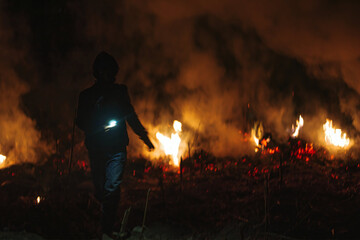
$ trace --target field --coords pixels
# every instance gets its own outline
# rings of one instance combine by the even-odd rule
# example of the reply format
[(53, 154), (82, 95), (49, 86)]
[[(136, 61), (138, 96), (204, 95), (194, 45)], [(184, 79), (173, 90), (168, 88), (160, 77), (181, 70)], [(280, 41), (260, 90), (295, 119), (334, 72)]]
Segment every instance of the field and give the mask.
[[(125, 209), (132, 208), (125, 229), (130, 239), (139, 239), (139, 230), (142, 226), (147, 193), (150, 188), (144, 235), (145, 239), (340, 239), (359, 238), (360, 210), (360, 198), (359, 194), (360, 174), (359, 162), (345, 155), (344, 160), (330, 155), (323, 149), (317, 149), (300, 141), (270, 149), (264, 149), (253, 156), (244, 156), (240, 158), (217, 158), (206, 152), (200, 150), (182, 161), (181, 168), (175, 168), (159, 161), (155, 164), (145, 159), (129, 159), (122, 185), (122, 194), (118, 215), (117, 228), (119, 231)], [(50, 160), (42, 166), (29, 164), (15, 165), (0, 171), (0, 200), (2, 239), (9, 238), (9, 234), (15, 239), (26, 231), (37, 235), (29, 235), (28, 239), (48, 239), (92, 239), (96, 238), (100, 223), (100, 205), (93, 196), (93, 189), (88, 168), (79, 164), (69, 172), (54, 164), (54, 160)]]

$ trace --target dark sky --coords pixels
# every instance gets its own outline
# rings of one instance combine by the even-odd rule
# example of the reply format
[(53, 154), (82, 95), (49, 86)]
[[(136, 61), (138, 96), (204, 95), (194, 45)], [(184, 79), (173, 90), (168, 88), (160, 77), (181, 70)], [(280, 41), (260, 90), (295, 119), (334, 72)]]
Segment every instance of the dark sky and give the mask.
[[(281, 141), (288, 137), (288, 129), (300, 113), (305, 117), (304, 137), (315, 143), (327, 116), (355, 137), (359, 128), (360, 56), (359, 1), (320, 0), (316, 1), (271, 1), (199, 0), (85, 1), (57, 0), (52, 1), (2, 0), (0, 4), (0, 90), (7, 93), (0, 97), (1, 107), (0, 125), (1, 131), (0, 150), (10, 154), (32, 156), (26, 159), (36, 159), (39, 146), (46, 152), (52, 151), (49, 142), (56, 138), (65, 139), (71, 130), (77, 96), (82, 89), (92, 84), (91, 65), (97, 53), (104, 50), (114, 55), (121, 66), (117, 81), (127, 84), (135, 107), (144, 124), (153, 136), (156, 130), (170, 126), (175, 119), (182, 121), (187, 131), (186, 140), (192, 139), (194, 132), (200, 133), (205, 147), (217, 155), (237, 155), (248, 151), (248, 147), (243, 145), (238, 131), (246, 129), (248, 119), (264, 121), (265, 128)], [(135, 150), (141, 143), (134, 139), (132, 145)], [(248, 103), (252, 109), (247, 110)]]

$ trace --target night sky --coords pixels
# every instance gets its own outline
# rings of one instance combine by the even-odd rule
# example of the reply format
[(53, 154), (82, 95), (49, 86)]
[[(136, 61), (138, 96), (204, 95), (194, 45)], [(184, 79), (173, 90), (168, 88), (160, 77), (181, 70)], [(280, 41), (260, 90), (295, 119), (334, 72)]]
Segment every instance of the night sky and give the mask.
[[(356, 141), (360, 127), (359, 117), (360, 101), (360, 44), (360, 1), (317, 0), (319, 1), (252, 1), (218, 0), (200, 1), (196, 0), (88, 1), (56, 0), (52, 1), (0, 0), (0, 151), (14, 160), (36, 162), (41, 158), (54, 152), (55, 141), (59, 140), (63, 148), (67, 149), (79, 92), (94, 83), (91, 69), (93, 61), (98, 52), (105, 50), (117, 58), (120, 68), (116, 81), (127, 85), (137, 113), (153, 139), (157, 130), (168, 130), (175, 118), (184, 124), (184, 138), (190, 142), (195, 133), (200, 134), (199, 145), (218, 156), (239, 155), (250, 151), (248, 146), (241, 144), (239, 130), (249, 132), (250, 123), (256, 120), (262, 121), (266, 130), (280, 142), (287, 139), (291, 126), (301, 113), (306, 120), (302, 136), (312, 142), (319, 142), (319, 133), (326, 118), (331, 118)], [(131, 140), (130, 153), (137, 154), (145, 149), (134, 135)], [(78, 129), (75, 141), (80, 147), (83, 137)]]

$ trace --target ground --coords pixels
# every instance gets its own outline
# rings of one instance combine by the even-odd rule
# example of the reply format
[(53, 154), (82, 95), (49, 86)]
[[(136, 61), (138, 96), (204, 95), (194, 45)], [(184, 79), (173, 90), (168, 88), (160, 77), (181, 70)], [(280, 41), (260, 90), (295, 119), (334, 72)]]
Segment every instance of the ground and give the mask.
[[(280, 154), (248, 156), (240, 158), (215, 158), (202, 152), (183, 162), (183, 175), (179, 174), (179, 169), (172, 169), (164, 165), (156, 165), (144, 159), (130, 159), (127, 168), (122, 186), (122, 194), (116, 227), (119, 231), (123, 215), (126, 209), (131, 208), (126, 228), (129, 233), (129, 239), (138, 239), (142, 225), (147, 192), (150, 188), (144, 235), (144, 239), (307, 239), (349, 239), (360, 238), (358, 227), (360, 223), (360, 198), (359, 191), (360, 169), (356, 160), (326, 159), (313, 156), (310, 161)], [(1, 239), (95, 239), (99, 225), (100, 211), (99, 204), (93, 196), (93, 189), (88, 171), (77, 169), (59, 175), (59, 170), (48, 164), (42, 165), (23, 164), (0, 170), (0, 175)], [(40, 195), (40, 203), (36, 202)]]

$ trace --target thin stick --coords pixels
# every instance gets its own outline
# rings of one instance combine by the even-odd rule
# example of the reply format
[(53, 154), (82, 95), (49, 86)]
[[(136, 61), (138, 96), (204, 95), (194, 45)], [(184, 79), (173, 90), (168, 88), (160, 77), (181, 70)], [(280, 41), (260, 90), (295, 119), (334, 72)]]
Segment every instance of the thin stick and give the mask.
[(146, 217), (147, 213), (148, 204), (149, 196), (151, 190), (149, 187), (147, 194), (146, 202), (145, 207), (143, 219), (142, 228), (141, 232), (140, 237), (139, 239), (143, 239), (143, 235), (145, 224)]
[(119, 237), (121, 238), (123, 233), (124, 233), (128, 220), (129, 215), (131, 210), (131, 207), (130, 207), (125, 211), (121, 225), (120, 231), (119, 233)]
[(180, 163), (180, 192), (182, 192), (183, 188), (183, 172), (182, 174), (183, 170), (183, 159), (181, 156)]

